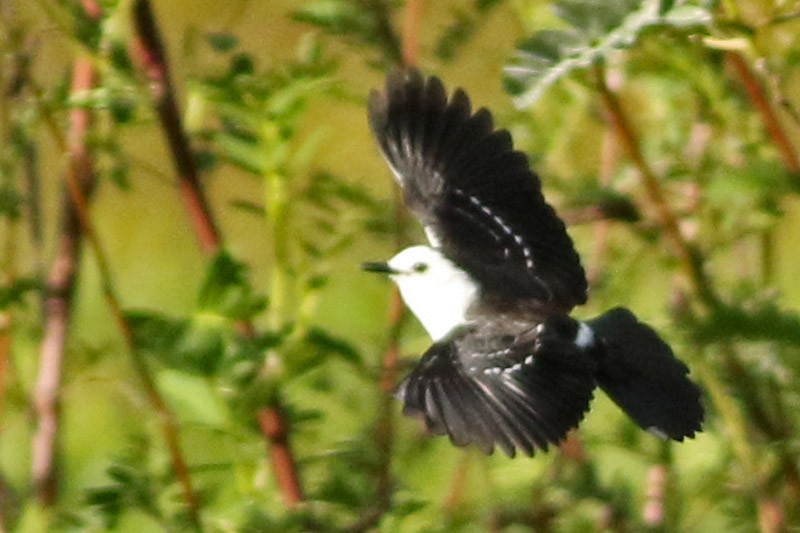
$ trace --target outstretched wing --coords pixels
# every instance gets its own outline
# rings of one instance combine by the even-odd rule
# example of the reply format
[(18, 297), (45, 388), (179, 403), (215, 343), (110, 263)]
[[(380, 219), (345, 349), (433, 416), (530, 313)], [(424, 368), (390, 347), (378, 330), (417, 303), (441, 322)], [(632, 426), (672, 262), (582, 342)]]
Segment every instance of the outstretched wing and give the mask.
[(495, 130), (490, 112), (483, 108), (473, 114), (468, 96), (459, 88), (449, 100), (441, 82), (437, 77), (424, 78), (414, 69), (396, 70), (388, 76), (385, 93), (372, 91), (369, 107), (370, 126), (403, 190), (406, 204), (419, 218), (433, 244), (480, 283), (485, 293), (498, 295), (506, 299), (534, 299), (568, 309), (586, 301), (587, 284), (584, 271), (563, 223), (543, 198), (539, 179), (530, 169), (526, 155), (513, 149), (510, 134), (505, 130)]
[(434, 344), (400, 385), (397, 396), (403, 403), (404, 414), (422, 417), (429, 431), (440, 435), (447, 434), (454, 445), (463, 446), (473, 443), (489, 455), (497, 445), (508, 456), (513, 457), (518, 449), (530, 457), (537, 450), (547, 451), (548, 445), (560, 442), (571, 428), (576, 427), (587, 411), (594, 387), (593, 366), (585, 355), (568, 342), (551, 344), (534, 340), (522, 342), (500, 338), (480, 338), (471, 333), (465, 333), (451, 341)]

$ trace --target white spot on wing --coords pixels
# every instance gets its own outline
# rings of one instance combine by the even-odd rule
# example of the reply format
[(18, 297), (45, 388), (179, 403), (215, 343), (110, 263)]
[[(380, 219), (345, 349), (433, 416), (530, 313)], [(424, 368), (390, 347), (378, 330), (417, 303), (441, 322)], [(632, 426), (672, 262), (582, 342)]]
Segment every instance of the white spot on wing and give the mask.
[(586, 324), (580, 321), (578, 331), (575, 338), (575, 344), (580, 348), (585, 350), (593, 346), (595, 342), (594, 334), (590, 327)]
[(647, 428), (647, 431), (658, 438), (665, 441), (669, 438), (667, 434), (664, 431), (657, 427), (653, 426)]
[(517, 363), (503, 370), (503, 374), (507, 375), (512, 373), (522, 368), (523, 364), (524, 363)]
[(525, 262), (526, 267), (531, 270), (535, 269), (535, 264), (530, 247), (526, 245), (521, 235), (517, 233), (496, 213), (488, 206), (483, 203), (479, 198), (473, 195), (466, 195), (462, 190), (455, 190), (457, 194), (464, 196), (476, 207), (500, 228), (504, 234), (512, 239), (512, 240), (522, 252)]
[(434, 229), (429, 226), (425, 226), (424, 231), (427, 239), (433, 248), (441, 248), (441, 241), (438, 236), (435, 232)]

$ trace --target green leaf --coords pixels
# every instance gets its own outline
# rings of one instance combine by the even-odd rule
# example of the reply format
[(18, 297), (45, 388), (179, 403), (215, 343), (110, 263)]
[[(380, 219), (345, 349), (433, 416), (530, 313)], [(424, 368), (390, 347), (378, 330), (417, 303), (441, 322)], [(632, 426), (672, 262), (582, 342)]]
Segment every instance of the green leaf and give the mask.
[(198, 309), (205, 313), (213, 313), (229, 319), (236, 320), (248, 319), (264, 309), (266, 305), (266, 298), (255, 294), (247, 279), (245, 265), (237, 261), (226, 252), (222, 251), (212, 261), (198, 297)]
[(32, 291), (37, 291), (42, 289), (42, 284), (37, 280), (33, 278), (21, 278), (14, 280), (10, 285), (0, 285), (0, 310), (9, 308), (14, 305), (20, 305), (24, 303), (24, 298), (26, 294)]
[(135, 451), (131, 456), (111, 463), (106, 470), (109, 481), (103, 485), (88, 488), (84, 493), (84, 501), (90, 507), (95, 508), (104, 524), (106, 529), (114, 529), (122, 517), (124, 512), (136, 508), (158, 519), (160, 515), (155, 501), (154, 480), (144, 463), (145, 458)]
[(18, 220), (21, 214), (23, 205), (25, 204), (25, 197), (18, 191), (6, 183), (0, 186), (0, 216), (6, 217), (12, 220)]
[(370, 41), (374, 40), (375, 24), (368, 10), (359, 8), (354, 2), (338, 0), (317, 0), (311, 2), (307, 2), (303, 7), (295, 11), (292, 16), (295, 20), (314, 25), (331, 33)]
[(749, 231), (761, 231), (773, 225), (781, 211), (781, 200), (792, 192), (793, 182), (792, 177), (781, 163), (775, 160), (755, 159), (742, 168), (721, 167), (713, 174), (710, 182), (704, 191), (709, 205), (720, 219), (719, 230), (726, 230), (733, 240), (739, 239)]
[(214, 139), (221, 154), (231, 162), (236, 165), (256, 175), (262, 175), (267, 167), (265, 159), (265, 155), (255, 140), (239, 135), (233, 132), (219, 132)]
[(727, 342), (738, 339), (752, 342), (771, 341), (800, 346), (800, 314), (780, 309), (774, 300), (752, 300), (717, 306), (708, 317), (689, 323), (688, 327), (693, 338), (702, 343)]
[(210, 375), (216, 372), (223, 358), (226, 329), (219, 323), (205, 319), (200, 315), (192, 320), (171, 318), (154, 312), (130, 311), (126, 316), (133, 333), (135, 345), (141, 351), (150, 355), (166, 366), (205, 375)]
[(357, 348), (348, 342), (320, 328), (311, 326), (299, 342), (292, 344), (285, 354), (284, 361), (293, 376), (312, 371), (332, 358), (337, 358), (347, 362), (359, 368), (363, 368), (364, 364), (360, 353)]
[(623, 24), (625, 17), (636, 11), (640, 4), (640, 0), (613, 0), (609, 1), (585, 0), (560, 0), (554, 4), (554, 9), (557, 15), (571, 26), (584, 33), (589, 41), (600, 37), (604, 34)]
[(355, 2), (351, 0), (316, 0), (305, 3), (300, 9), (293, 12), (292, 16), (295, 20), (312, 25), (330, 34), (341, 37), (348, 42), (361, 48), (368, 47), (375, 49), (380, 53), (379, 62), (384, 63), (388, 57), (389, 61), (400, 60), (400, 45), (394, 32), (386, 30), (386, 25), (396, 2)]
[(157, 376), (157, 381), (159, 388), (166, 396), (171, 406), (175, 409), (181, 420), (216, 428), (226, 428), (230, 422), (230, 414), (224, 402), (208, 379), (199, 376), (195, 376), (176, 370), (167, 369), (160, 372)]
[(681, 2), (668, 3), (657, 0), (561, 0), (555, 3), (556, 13), (571, 27), (567, 30), (538, 32), (518, 46), (514, 59), (505, 68), (505, 86), (507, 91), (515, 96), (514, 102), (517, 107), (527, 107), (534, 103), (549, 86), (577, 70), (587, 68), (603, 59), (614, 50), (633, 46), (645, 31), (654, 28), (670, 28), (691, 31), (702, 31), (712, 20), (711, 14), (706, 8)]
[(238, 37), (232, 34), (220, 32), (207, 33), (206, 38), (209, 44), (215, 51), (224, 53), (225, 52), (229, 52), (239, 44)]
[(312, 328), (308, 331), (307, 340), (310, 345), (325, 354), (336, 356), (356, 366), (362, 366), (363, 364), (359, 351), (351, 344), (343, 339), (332, 334), (320, 328)]

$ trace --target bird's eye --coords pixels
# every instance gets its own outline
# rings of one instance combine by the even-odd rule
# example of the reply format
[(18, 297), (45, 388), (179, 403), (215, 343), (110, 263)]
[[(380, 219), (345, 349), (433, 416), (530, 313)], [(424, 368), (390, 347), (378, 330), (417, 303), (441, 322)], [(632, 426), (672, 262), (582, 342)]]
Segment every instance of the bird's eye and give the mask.
[(412, 267), (413, 271), (418, 273), (422, 273), (426, 271), (428, 269), (428, 265), (426, 263), (420, 262), (416, 262)]

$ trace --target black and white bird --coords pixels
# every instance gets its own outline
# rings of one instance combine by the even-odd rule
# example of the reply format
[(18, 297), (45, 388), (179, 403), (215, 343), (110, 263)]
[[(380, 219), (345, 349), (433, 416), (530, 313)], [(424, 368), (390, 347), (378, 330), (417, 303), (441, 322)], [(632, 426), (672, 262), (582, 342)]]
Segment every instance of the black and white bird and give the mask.
[(569, 317), (572, 307), (586, 302), (588, 281), (564, 224), (543, 198), (539, 179), (530, 169), (526, 156), (513, 148), (509, 132), (494, 128), (491, 114), (484, 107), (473, 113), (468, 96), (460, 88), (450, 97), (437, 77), (424, 78), (416, 69), (401, 69), (388, 75), (385, 92), (372, 91), (369, 104), (369, 124), (404, 194), (405, 203), (423, 225), (431, 246), (411, 246), (384, 263), (364, 263), (365, 270), (384, 272), (396, 283), (405, 302), (432, 338), (433, 344), (397, 389), (405, 414), (421, 417), (431, 433), (446, 434), (456, 446), (474, 444), (487, 454), (498, 447), (510, 457), (518, 450), (530, 456), (557, 443), (583, 419), (597, 385), (640, 426), (663, 439), (681, 440), (700, 431), (703, 418), (699, 388), (687, 377), (689, 371), (657, 333), (624, 308), (616, 308), (586, 323)]

